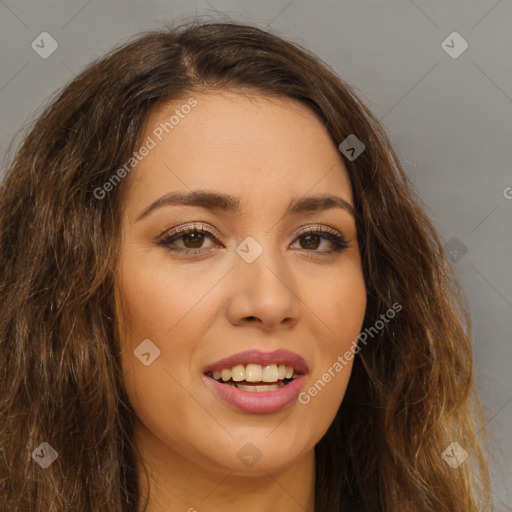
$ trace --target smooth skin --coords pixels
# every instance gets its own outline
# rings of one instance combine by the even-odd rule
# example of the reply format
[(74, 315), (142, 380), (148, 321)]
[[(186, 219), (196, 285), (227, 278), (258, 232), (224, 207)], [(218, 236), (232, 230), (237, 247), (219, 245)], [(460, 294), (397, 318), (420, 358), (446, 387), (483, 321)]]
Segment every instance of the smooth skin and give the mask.
[[(222, 402), (206, 383), (203, 371), (206, 365), (250, 348), (267, 352), (283, 348), (303, 356), (309, 368), (304, 391), (312, 386), (347, 351), (360, 332), (367, 302), (354, 216), (340, 207), (283, 216), (291, 199), (322, 194), (336, 195), (353, 206), (351, 183), (339, 151), (321, 121), (307, 107), (290, 99), (278, 99), (238, 92), (207, 92), (192, 95), (198, 103), (131, 172), (123, 212), (123, 237), (118, 275), (119, 303), (124, 313), (122, 358), (124, 386), (138, 418), (135, 435), (149, 473), (150, 494), (147, 512), (174, 510), (208, 512), (239, 510), (247, 512), (314, 510), (314, 446), (326, 432), (343, 400), (353, 363), (345, 365), (306, 405), (296, 402), (273, 414), (248, 414)], [(169, 193), (197, 190), (228, 194), (240, 200), (240, 213), (188, 205), (164, 204), (139, 219), (140, 214), (157, 199)], [(182, 225), (210, 229), (215, 237), (181, 236), (166, 247), (157, 243), (171, 230)], [(163, 105), (149, 117), (144, 138), (186, 102), (190, 96)], [(330, 229), (344, 237), (349, 247), (333, 253), (334, 244), (320, 234), (296, 236), (303, 227)], [(262, 255), (249, 264), (235, 250), (249, 236), (263, 248)], [(147, 367), (133, 354), (137, 346), (148, 338), (161, 352)], [(237, 454), (248, 442), (259, 460), (249, 467)], [(145, 474), (140, 466), (141, 490), (146, 493)], [(170, 248), (192, 251), (175, 253)]]

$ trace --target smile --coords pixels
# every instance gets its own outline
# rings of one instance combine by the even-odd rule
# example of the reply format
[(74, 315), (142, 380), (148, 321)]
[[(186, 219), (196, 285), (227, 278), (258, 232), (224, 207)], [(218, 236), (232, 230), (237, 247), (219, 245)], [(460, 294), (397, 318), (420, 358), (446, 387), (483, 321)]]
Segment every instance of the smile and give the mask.
[(307, 367), (303, 359), (299, 355), (283, 350), (270, 353), (264, 353), (257, 351), (248, 351), (222, 360), (207, 367), (204, 372), (205, 382), (215, 393), (221, 399), (239, 410), (250, 413), (268, 414), (282, 410), (296, 400), (304, 384)]
[(299, 375), (293, 366), (272, 364), (263, 366), (259, 364), (252, 363), (245, 366), (239, 365), (229, 368), (208, 372), (208, 376), (218, 381), (245, 391), (254, 392), (262, 392), (276, 390), (286, 385)]

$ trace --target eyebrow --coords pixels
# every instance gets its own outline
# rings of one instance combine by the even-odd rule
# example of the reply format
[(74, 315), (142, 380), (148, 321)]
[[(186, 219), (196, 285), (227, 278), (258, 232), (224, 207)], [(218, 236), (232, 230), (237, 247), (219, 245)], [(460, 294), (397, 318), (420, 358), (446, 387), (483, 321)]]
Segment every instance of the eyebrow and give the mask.
[[(200, 190), (195, 191), (171, 193), (164, 195), (157, 199), (143, 210), (137, 218), (136, 222), (146, 217), (155, 210), (164, 206), (175, 205), (182, 205), (199, 207), (207, 209), (227, 212), (232, 213), (240, 213), (241, 209), (241, 199), (227, 194)], [(355, 216), (354, 206), (338, 196), (322, 194), (298, 198), (293, 198), (286, 209), (283, 216), (286, 217), (296, 214), (315, 212), (337, 208), (343, 209)]]

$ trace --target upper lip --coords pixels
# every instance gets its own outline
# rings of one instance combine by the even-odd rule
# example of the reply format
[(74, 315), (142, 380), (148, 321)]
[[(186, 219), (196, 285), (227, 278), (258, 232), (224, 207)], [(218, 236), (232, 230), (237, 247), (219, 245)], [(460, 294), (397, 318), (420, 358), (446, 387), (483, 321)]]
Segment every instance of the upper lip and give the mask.
[(264, 352), (257, 350), (250, 350), (238, 353), (205, 366), (204, 373), (219, 371), (225, 368), (229, 369), (237, 365), (258, 364), (263, 366), (273, 364), (282, 364), (293, 367), (298, 373), (305, 374), (308, 369), (305, 360), (298, 354), (282, 349), (269, 352)]

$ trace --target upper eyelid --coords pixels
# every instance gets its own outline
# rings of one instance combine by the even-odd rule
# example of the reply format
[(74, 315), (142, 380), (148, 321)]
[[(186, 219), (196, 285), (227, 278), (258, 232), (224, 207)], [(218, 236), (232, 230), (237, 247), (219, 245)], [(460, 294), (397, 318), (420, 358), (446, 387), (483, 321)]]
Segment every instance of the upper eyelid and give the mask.
[[(163, 234), (158, 237), (157, 240), (161, 240), (171, 238), (178, 238), (189, 232), (198, 231), (204, 231), (217, 238), (221, 238), (220, 233), (215, 229), (204, 223), (198, 222), (166, 230)], [(346, 237), (343, 233), (336, 229), (328, 226), (316, 224), (311, 225), (307, 224), (299, 227), (295, 235), (296, 237), (311, 231), (324, 231), (340, 237), (346, 240)]]
[(295, 236), (299, 236), (304, 233), (313, 232), (317, 231), (330, 233), (336, 236), (341, 236), (339, 237), (346, 238), (339, 230), (323, 225), (306, 225), (301, 227), (300, 227)]
[[(223, 237), (214, 235), (213, 231), (218, 231), (214, 228), (209, 229), (208, 225), (201, 223), (194, 223), (189, 225), (179, 226), (168, 230), (162, 235), (154, 241), (156, 244), (161, 246), (170, 250), (192, 254), (205, 252), (205, 248), (175, 249), (169, 249), (168, 246), (192, 232), (206, 232), (205, 236), (217, 244), (222, 244), (218, 239)], [(352, 242), (340, 231), (329, 226), (321, 225), (302, 225), (294, 236), (294, 240), (298, 240), (305, 234), (319, 232), (318, 236), (323, 239), (334, 245), (334, 249), (327, 251), (312, 251), (319, 256), (328, 256), (334, 253), (340, 253), (352, 247)], [(207, 252), (212, 249), (206, 249)]]
[(198, 231), (199, 232), (206, 232), (205, 236), (218, 243), (221, 237), (216, 230), (201, 223), (197, 224), (195, 223), (190, 225), (180, 226), (166, 230), (163, 234), (157, 237), (154, 241), (155, 244), (164, 246), (181, 238), (192, 232)]

